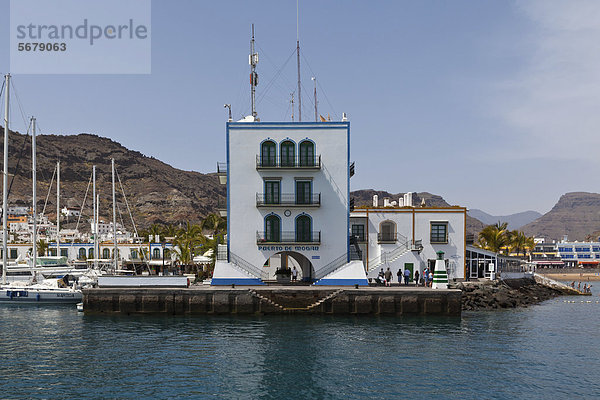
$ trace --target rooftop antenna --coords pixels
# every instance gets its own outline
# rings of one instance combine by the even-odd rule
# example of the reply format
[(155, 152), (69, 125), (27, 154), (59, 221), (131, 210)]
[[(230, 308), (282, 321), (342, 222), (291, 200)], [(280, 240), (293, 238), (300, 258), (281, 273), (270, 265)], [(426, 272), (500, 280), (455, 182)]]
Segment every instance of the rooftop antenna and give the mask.
[(256, 66), (258, 63), (258, 53), (255, 53), (254, 46), (255, 41), (254, 38), (254, 24), (252, 24), (251, 52), (249, 58), (249, 63), (251, 67), (250, 81), (251, 85), (251, 103), (252, 115), (255, 119), (257, 116), (255, 105), (255, 88), (258, 83), (258, 76), (255, 70)]
[(294, 121), (294, 92), (292, 92), (291, 95), (291, 102), (290, 100), (291, 106), (291, 112), (292, 112), (291, 116), (291, 120)]
[(228, 122), (232, 122), (232, 117), (231, 104), (226, 104), (225, 103), (224, 108), (228, 108)]
[(297, 56), (297, 61), (298, 83), (298, 119), (301, 123), (302, 120), (301, 115), (301, 86), (300, 63), (300, 57), (299, 34), (299, 0), (297, 0)]
[(318, 122), (318, 117), (317, 98), (317, 90), (316, 81), (316, 77), (313, 77), (310, 79), (314, 81), (314, 102), (315, 118), (315, 122)]

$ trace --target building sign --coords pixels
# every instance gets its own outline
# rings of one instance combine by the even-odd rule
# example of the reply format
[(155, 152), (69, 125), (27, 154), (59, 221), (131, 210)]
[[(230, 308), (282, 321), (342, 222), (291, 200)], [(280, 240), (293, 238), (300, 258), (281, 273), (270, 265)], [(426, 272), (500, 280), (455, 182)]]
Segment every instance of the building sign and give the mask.
[(278, 251), (276, 252), (283, 251), (319, 251), (319, 246), (305, 246), (298, 245), (294, 246), (258, 246), (258, 250), (261, 251)]

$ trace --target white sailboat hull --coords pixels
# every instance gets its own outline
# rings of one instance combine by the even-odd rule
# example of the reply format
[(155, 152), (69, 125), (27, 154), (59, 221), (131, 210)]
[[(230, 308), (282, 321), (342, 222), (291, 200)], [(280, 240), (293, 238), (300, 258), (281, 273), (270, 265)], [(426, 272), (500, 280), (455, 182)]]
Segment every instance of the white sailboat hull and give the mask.
[(33, 303), (56, 304), (75, 304), (82, 301), (82, 295), (81, 291), (70, 289), (45, 289), (22, 287), (13, 287), (7, 286), (5, 287), (0, 287), (0, 303)]

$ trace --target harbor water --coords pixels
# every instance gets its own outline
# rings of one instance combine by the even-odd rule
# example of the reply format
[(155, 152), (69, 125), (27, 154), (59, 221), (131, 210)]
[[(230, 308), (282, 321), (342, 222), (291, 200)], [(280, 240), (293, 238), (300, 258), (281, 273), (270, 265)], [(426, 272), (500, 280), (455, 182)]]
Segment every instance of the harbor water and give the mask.
[(3, 306), (0, 310), (0, 386), (2, 398), (131, 398), (284, 399), (388, 399), (393, 398), (430, 399), (597, 398), (600, 394), (600, 348), (597, 341), (600, 328), (600, 299), (596, 293), (591, 297), (560, 297), (529, 308), (489, 312), (465, 312), (461, 318), (423, 318), (297, 316), (243, 317), (85, 316), (73, 307)]

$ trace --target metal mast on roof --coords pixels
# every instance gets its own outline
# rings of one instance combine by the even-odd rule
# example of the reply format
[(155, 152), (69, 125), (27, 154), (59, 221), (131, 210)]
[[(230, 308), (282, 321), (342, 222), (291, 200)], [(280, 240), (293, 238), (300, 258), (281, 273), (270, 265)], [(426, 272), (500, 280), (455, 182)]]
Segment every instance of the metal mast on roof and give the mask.
[(301, 123), (302, 120), (301, 113), (301, 86), (300, 63), (300, 57), (299, 34), (299, 0), (297, 0), (297, 56), (297, 62), (298, 84), (298, 119)]
[(255, 43), (254, 38), (254, 24), (252, 24), (251, 52), (249, 58), (249, 63), (251, 67), (250, 81), (251, 85), (251, 105), (252, 115), (255, 119), (257, 116), (255, 105), (255, 89), (258, 83), (258, 76), (255, 70), (258, 63), (258, 53), (255, 53), (254, 44)]
[(3, 178), (3, 200), (2, 209), (3, 251), (2, 257), (3, 261), (2, 272), (2, 283), (6, 285), (7, 247), (8, 236), (7, 227), (7, 202), (8, 194), (7, 190), (8, 186), (8, 153), (9, 119), (9, 105), (10, 83), (10, 74), (5, 74), (5, 105), (4, 128), (4, 155)]

